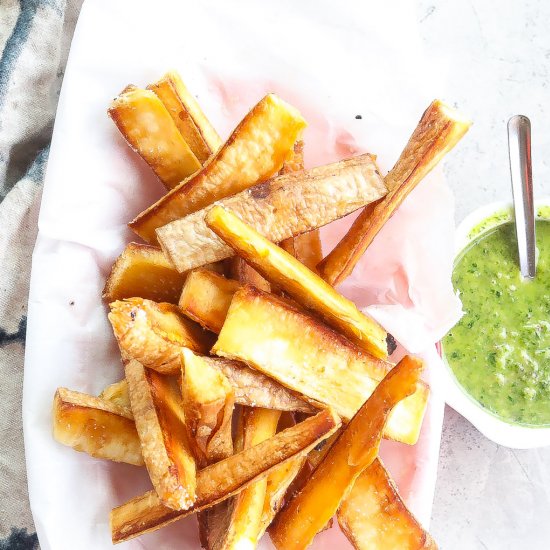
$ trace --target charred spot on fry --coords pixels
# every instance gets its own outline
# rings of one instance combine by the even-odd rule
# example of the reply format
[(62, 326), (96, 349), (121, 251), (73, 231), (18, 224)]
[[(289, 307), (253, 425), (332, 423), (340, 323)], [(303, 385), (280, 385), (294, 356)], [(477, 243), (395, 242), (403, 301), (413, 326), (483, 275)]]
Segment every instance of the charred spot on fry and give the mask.
[(326, 444), (326, 440), (322, 440), (314, 449), (316, 451), (320, 451), (324, 448)]
[(388, 332), (386, 339), (387, 346), (388, 350), (388, 356), (392, 355), (394, 351), (395, 351), (397, 347), (397, 343), (395, 337), (389, 333)]
[(269, 182), (265, 182), (255, 186), (251, 188), (249, 192), (251, 196), (255, 199), (263, 199), (268, 196), (270, 191), (270, 187)]

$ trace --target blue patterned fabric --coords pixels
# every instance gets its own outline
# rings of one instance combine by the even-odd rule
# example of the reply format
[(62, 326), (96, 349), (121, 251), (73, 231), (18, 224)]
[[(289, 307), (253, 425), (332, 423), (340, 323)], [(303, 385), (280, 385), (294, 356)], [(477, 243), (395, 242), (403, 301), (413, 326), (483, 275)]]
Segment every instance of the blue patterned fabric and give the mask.
[(21, 418), (21, 406), (27, 299), (32, 252), (37, 232), (37, 221), (44, 171), (46, 166), (56, 106), (70, 42), (82, 0), (0, 0), (0, 442), (0, 550), (31, 550), (39, 547), (28, 501)]

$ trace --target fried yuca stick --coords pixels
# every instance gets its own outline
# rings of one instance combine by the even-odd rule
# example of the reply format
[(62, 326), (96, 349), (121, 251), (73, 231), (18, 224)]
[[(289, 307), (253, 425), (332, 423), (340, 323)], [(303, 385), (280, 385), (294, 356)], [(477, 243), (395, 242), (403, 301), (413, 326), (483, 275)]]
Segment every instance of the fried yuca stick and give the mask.
[(206, 219), (207, 225), (240, 256), (256, 269), (261, 275), (280, 288), (299, 303), (318, 314), (330, 325), (341, 332), (356, 344), (378, 358), (386, 358), (388, 354), (387, 333), (376, 321), (360, 312), (354, 303), (344, 297), (336, 291), (330, 285), (292, 256), (265, 238), (229, 211), (220, 206), (216, 206), (208, 212)]
[(349, 231), (328, 256), (319, 264), (318, 269), (322, 277), (332, 285), (337, 285), (350, 275), (360, 258), (383, 226), (410, 192), (459, 141), (470, 127), (471, 122), (465, 119), (455, 109), (435, 99), (424, 113), (397, 162), (384, 180), (389, 191), (386, 197), (376, 203), (368, 205), (355, 221)]
[(170, 71), (156, 82), (148, 86), (159, 98), (166, 107), (179, 131), (200, 163), (203, 164), (218, 150), (223, 142), (212, 125), (204, 114), (195, 98), (189, 91), (176, 71)]
[(132, 413), (128, 409), (108, 400), (59, 387), (54, 397), (53, 414), (53, 435), (57, 441), (78, 451), (84, 452), (94, 457), (140, 466), (144, 465), (140, 442), (135, 426)]
[(128, 226), (146, 241), (152, 244), (157, 242), (156, 229), (205, 207), (218, 200), (246, 189), (276, 174), (289, 154), (293, 145), (305, 126), (305, 122), (298, 111), (273, 94), (269, 94), (262, 99), (245, 117), (225, 143), (200, 171), (190, 178), (182, 182), (166, 195), (132, 221)]
[(169, 190), (199, 169), (201, 165), (180, 133), (170, 114), (162, 102), (152, 91), (140, 89), (134, 86), (128, 86), (119, 96), (114, 99), (109, 109), (108, 113), (128, 143), (145, 161)]
[(389, 548), (408, 550), (436, 550), (437, 546), (433, 540), (407, 508), (401, 499), (393, 481), (384, 467), (380, 459), (376, 459), (356, 480), (351, 491), (342, 501), (338, 509), (337, 516), (340, 527), (353, 546), (358, 550), (385, 550)]
[[(257, 540), (261, 538), (272, 521), (283, 505), (286, 493), (289, 487), (299, 472), (306, 460), (306, 456), (299, 456), (276, 468), (268, 475), (267, 480), (266, 492), (261, 517), (260, 528)], [(295, 421), (292, 414), (287, 412), (282, 414), (279, 421), (278, 430), (295, 425)]]
[(114, 509), (111, 514), (111, 523), (112, 539), (115, 544), (157, 529), (192, 513), (203, 510), (234, 495), (252, 483), (269, 474), (274, 468), (299, 455), (304, 455), (322, 440), (330, 436), (340, 425), (340, 420), (331, 409), (326, 409), (300, 423), (277, 434), (268, 440), (200, 470), (197, 474), (197, 498), (193, 507), (185, 511), (176, 511), (163, 506), (155, 492), (150, 491)]
[[(317, 319), (290, 303), (271, 294), (264, 293), (253, 287), (245, 286), (235, 294), (222, 330), (212, 350), (217, 355), (244, 362), (307, 399), (333, 407), (345, 421), (349, 421), (392, 367), (390, 363), (375, 358)], [(418, 439), (429, 393), (428, 386), (419, 382), (417, 391), (396, 406), (384, 431), (384, 437), (414, 445)]]
[(136, 297), (162, 302), (177, 303), (179, 297), (186, 278), (186, 274), (179, 273), (165, 256), (160, 248), (138, 243), (129, 243), (114, 263), (104, 289), (103, 294), (104, 300), (109, 303), (118, 300)]
[[(259, 539), (261, 528), (261, 523), (267, 486), (267, 476), (251, 484), (235, 496), (229, 520), (224, 536), (216, 545), (216, 549), (225, 550), (244, 548), (255, 548)], [(242, 414), (243, 444), (243, 449), (249, 449), (267, 440), (275, 435), (281, 411), (256, 408), (245, 408)]]
[(233, 450), (231, 435), (231, 421), (235, 400), (234, 392), (230, 383), (221, 371), (211, 366), (202, 358), (194, 354), (191, 350), (184, 348), (182, 352), (182, 379), (181, 384), (186, 427), (199, 467), (203, 467), (210, 463), (223, 459), (232, 454)]
[(141, 444), (143, 458), (156, 492), (163, 504), (175, 510), (186, 510), (192, 506), (196, 497), (196, 464), (185, 431), (185, 421), (181, 396), (173, 380), (141, 365), (138, 361), (133, 360), (125, 365), (125, 372), (133, 415)]
[(171, 304), (155, 302), (138, 298), (133, 298), (122, 301), (117, 301), (110, 304), (111, 311), (108, 316), (120, 349), (123, 360), (136, 359), (145, 366), (166, 374), (179, 374), (181, 366), (180, 353), (183, 346), (200, 353), (208, 353), (213, 341), (212, 335), (185, 317), (177, 307)]
[(234, 294), (240, 286), (238, 281), (226, 278), (219, 274), (210, 272), (201, 268), (190, 272), (182, 290), (179, 302), (179, 306), (184, 314), (198, 323), (205, 328), (218, 334), (221, 329)]
[(302, 550), (310, 545), (314, 537), (326, 524), (336, 512), (341, 501), (349, 492), (361, 472), (371, 464), (377, 455), (384, 425), (393, 407), (400, 401), (414, 392), (423, 366), (421, 361), (407, 355), (384, 379), (350, 422), (324, 459), (316, 469), (303, 489), (286, 504), (269, 530), (270, 536), (277, 549), (292, 550)]

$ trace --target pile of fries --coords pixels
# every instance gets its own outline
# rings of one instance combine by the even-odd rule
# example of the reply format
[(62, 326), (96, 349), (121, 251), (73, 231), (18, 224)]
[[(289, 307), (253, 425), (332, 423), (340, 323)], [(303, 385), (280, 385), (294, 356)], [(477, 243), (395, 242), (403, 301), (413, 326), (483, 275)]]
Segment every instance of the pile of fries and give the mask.
[[(407, 355), (395, 366), (387, 360), (396, 345), (391, 335), (333, 288), (351, 272), (357, 261), (410, 191), (460, 139), (470, 125), (452, 108), (436, 100), (428, 107), (393, 169), (383, 178), (373, 155), (364, 154), (329, 165), (304, 170), (302, 134), (306, 123), (297, 110), (272, 93), (259, 100), (224, 144), (179, 76), (173, 71), (145, 89), (130, 85), (113, 101), (108, 113), (132, 148), (147, 162), (169, 192), (128, 224), (147, 244), (130, 243), (114, 263), (103, 294), (125, 369), (125, 377), (96, 397), (59, 387), (54, 398), (54, 437), (61, 443), (98, 458), (147, 468), (153, 489), (113, 509), (111, 516), (112, 541), (119, 544), (196, 512), (202, 547), (211, 550), (254, 548), (266, 531), (278, 550), (308, 548), (317, 533), (330, 526), (334, 515), (351, 544), (360, 550), (436, 548), (435, 544), (407, 509), (377, 454), (382, 437), (412, 445), (418, 440), (430, 389), (419, 379), (423, 362)], [(359, 209), (363, 210), (345, 237), (328, 256), (322, 258), (318, 228)]]

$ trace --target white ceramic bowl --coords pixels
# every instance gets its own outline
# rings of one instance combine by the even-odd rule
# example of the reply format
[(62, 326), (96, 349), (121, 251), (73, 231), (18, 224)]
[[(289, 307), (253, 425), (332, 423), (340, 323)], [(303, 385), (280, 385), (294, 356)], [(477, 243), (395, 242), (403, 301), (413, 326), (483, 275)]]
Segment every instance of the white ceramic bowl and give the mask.
[[(444, 389), (446, 402), (454, 409), (471, 422), (477, 429), (494, 442), (507, 447), (522, 449), (540, 447), (550, 445), (550, 427), (538, 428), (527, 427), (510, 424), (501, 420), (484, 408), (466, 392), (459, 383), (444, 358), (445, 368), (439, 377)], [(508, 202), (498, 202), (481, 207), (473, 212), (463, 220), (456, 230), (456, 252), (457, 256), (473, 239), (485, 231), (506, 221), (512, 220), (512, 205)], [(550, 219), (550, 197), (536, 201), (537, 218)], [(474, 231), (477, 227), (489, 218), (502, 213), (499, 220), (489, 224), (481, 231)]]

